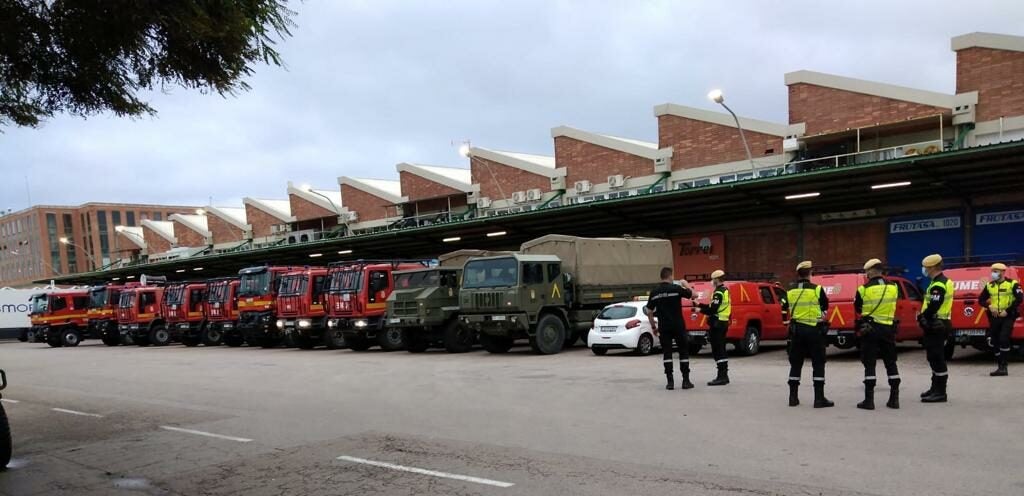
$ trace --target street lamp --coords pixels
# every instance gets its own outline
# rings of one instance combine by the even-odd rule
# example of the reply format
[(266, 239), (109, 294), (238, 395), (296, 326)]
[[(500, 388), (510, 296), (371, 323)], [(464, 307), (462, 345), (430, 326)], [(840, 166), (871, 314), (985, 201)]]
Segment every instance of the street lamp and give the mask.
[(339, 207), (335, 204), (331, 198), (321, 193), (314, 190), (310, 185), (305, 184), (300, 187), (303, 190), (321, 197), (327, 200), (338, 215), (340, 217), (344, 217)]
[(714, 102), (719, 104), (729, 112), (733, 117), (737, 127), (745, 150), (753, 172), (755, 168), (755, 166), (749, 146), (737, 115), (724, 103), (724, 93), (719, 89), (713, 89), (707, 94), (708, 98)]
[(59, 240), (60, 243), (68, 246), (80, 249), (88, 258), (91, 262), (94, 267), (99, 267), (95, 259), (88, 251), (81, 247), (73, 243), (69, 238), (65, 237), (60, 237)]

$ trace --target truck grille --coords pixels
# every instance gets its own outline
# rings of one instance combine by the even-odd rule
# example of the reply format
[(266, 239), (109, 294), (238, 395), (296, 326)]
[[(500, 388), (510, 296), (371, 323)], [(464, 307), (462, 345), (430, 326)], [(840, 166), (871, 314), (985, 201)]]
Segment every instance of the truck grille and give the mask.
[(397, 316), (415, 316), (418, 312), (418, 303), (414, 300), (412, 301), (397, 301), (393, 302), (393, 313)]
[(502, 293), (498, 292), (481, 292), (473, 294), (473, 302), (475, 308), (486, 309), (494, 309), (499, 308), (501, 299)]

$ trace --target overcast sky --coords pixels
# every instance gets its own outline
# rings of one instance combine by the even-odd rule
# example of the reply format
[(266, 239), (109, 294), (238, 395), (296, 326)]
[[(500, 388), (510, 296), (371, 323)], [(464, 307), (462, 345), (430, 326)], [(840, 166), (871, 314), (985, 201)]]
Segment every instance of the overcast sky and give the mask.
[(103, 115), (85, 119), (58, 116), (37, 129), (7, 128), (0, 136), (0, 209), (27, 207), (26, 176), (33, 204), (77, 204), (90, 201), (145, 202), (172, 204), (240, 206), (241, 197), (286, 198), (287, 180), (335, 189), (337, 176), (398, 178), (393, 165), (401, 161), (469, 167), (457, 153), (458, 143), (469, 138), (475, 146), (553, 155), (550, 128), (561, 125), (657, 142), (652, 106), (666, 102), (715, 109), (705, 96), (709, 88), (722, 87), (731, 106), (739, 115), (787, 123), (785, 72), (807, 69), (949, 93), (954, 91), (954, 53), (949, 50), (949, 38), (975, 30), (1024, 35), (1024, 5), (1019, 0), (822, 2), (818, 1), (448, 1), (444, 2), (308, 0), (291, 5), (296, 12), (294, 35), (280, 44), (287, 68), (259, 66), (248, 93), (226, 98), (178, 89), (150, 96), (158, 116), (134, 120)]

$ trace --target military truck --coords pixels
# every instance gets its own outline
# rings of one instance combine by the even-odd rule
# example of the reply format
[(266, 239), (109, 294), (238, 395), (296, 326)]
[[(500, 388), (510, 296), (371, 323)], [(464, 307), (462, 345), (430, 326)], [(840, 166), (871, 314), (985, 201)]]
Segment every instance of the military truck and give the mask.
[(491, 353), (506, 353), (518, 339), (527, 339), (536, 354), (553, 354), (572, 344), (591, 327), (594, 317), (608, 304), (646, 295), (658, 281), (660, 268), (673, 265), (671, 243), (667, 240), (644, 238), (587, 238), (557, 235), (548, 235), (524, 243), (518, 253), (471, 258), (464, 266), (460, 294), (460, 319), (464, 325), (477, 332), (482, 346)]
[(458, 250), (438, 257), (439, 266), (435, 267), (393, 272), (394, 288), (387, 300), (387, 327), (403, 331), (407, 351), (414, 353), (422, 352), (433, 346), (442, 347), (450, 353), (469, 352), (476, 341), (476, 333), (459, 321), (459, 288), (463, 265), (469, 258), (493, 255), (500, 253), (480, 250)]

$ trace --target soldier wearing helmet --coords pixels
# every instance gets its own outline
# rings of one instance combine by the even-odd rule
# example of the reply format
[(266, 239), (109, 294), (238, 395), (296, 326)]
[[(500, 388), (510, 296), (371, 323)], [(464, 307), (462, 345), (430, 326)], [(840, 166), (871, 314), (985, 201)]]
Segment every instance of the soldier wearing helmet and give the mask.
[(732, 306), (729, 291), (725, 284), (725, 273), (721, 270), (715, 270), (710, 276), (715, 287), (709, 303), (699, 305), (700, 311), (708, 316), (709, 329), (708, 337), (712, 350), (712, 355), (716, 362), (717, 370), (717, 377), (709, 382), (707, 386), (721, 386), (729, 384), (728, 369), (728, 356), (726, 350), (726, 336), (730, 322)]

